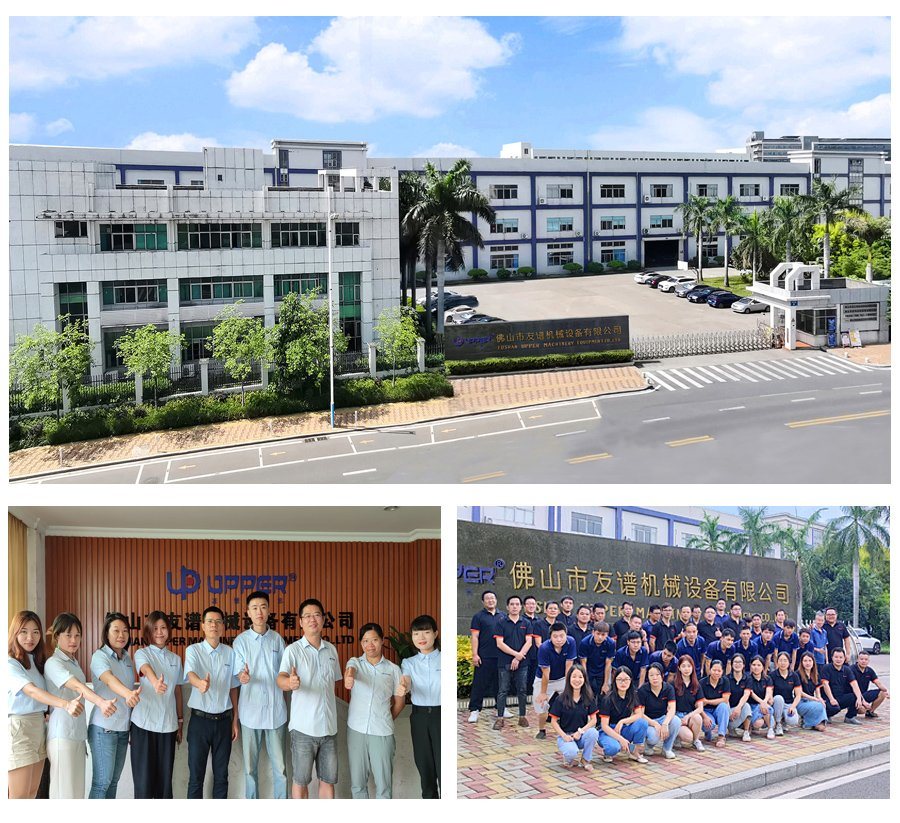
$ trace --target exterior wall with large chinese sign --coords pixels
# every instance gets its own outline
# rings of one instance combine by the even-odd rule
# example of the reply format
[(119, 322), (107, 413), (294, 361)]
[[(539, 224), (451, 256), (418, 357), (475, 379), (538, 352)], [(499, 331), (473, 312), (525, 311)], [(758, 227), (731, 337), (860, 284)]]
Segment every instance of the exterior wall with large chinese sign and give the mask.
[(605, 317), (555, 319), (541, 321), (497, 322), (478, 324), (448, 325), (445, 330), (445, 354), (449, 360), (477, 360), (489, 357), (519, 357), (630, 349), (629, 316)]
[(457, 578), (458, 634), (468, 635), (471, 616), (482, 608), (481, 593), (488, 588), (498, 593), (498, 608), (503, 609), (509, 594), (534, 595), (542, 612), (545, 602), (571, 595), (576, 604), (602, 602), (608, 606), (607, 618), (616, 619), (622, 600), (634, 602), (638, 614), (645, 615), (651, 603), (714, 605), (719, 598), (741, 602), (746, 612), (758, 612), (770, 620), (779, 607), (795, 618), (800, 613), (800, 592), (797, 564), (791, 561), (718, 553), (603, 538), (555, 533), (462, 521), (458, 522)]
[[(88, 672), (91, 654), (97, 648), (106, 613), (119, 610), (130, 619), (133, 643), (139, 644), (144, 616), (156, 608), (169, 614), (175, 625), (169, 648), (183, 656), (186, 646), (204, 639), (199, 624), (205, 606), (218, 605), (226, 614), (226, 643), (250, 625), (245, 616), (245, 596), (256, 589), (270, 593), (270, 625), (290, 643), (300, 638), (299, 603), (307, 597), (317, 597), (327, 610), (324, 637), (337, 646), (342, 664), (359, 653), (358, 627), (375, 620), (391, 635), (390, 625), (407, 632), (411, 621), (422, 612), (434, 615), (440, 626), (440, 540), (426, 539), (392, 543), (106, 538), (48, 536), (45, 540), (47, 621), (61, 611), (72, 611), (81, 618), (85, 630), (78, 662)], [(391, 647), (385, 643), (385, 655), (397, 662)], [(337, 694), (348, 700), (340, 683)]]

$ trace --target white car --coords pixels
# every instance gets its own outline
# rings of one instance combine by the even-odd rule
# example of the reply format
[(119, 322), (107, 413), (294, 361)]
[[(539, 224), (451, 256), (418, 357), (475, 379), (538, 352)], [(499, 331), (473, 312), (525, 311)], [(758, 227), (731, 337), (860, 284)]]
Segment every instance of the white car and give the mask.
[(647, 278), (654, 276), (659, 273), (655, 271), (645, 271), (636, 273), (633, 278), (634, 282), (638, 284), (644, 284)]
[(858, 647), (858, 651), (864, 650), (870, 652), (870, 654), (880, 654), (881, 650), (881, 644), (880, 640), (870, 635), (867, 630), (847, 625), (848, 631)]
[(732, 306), (732, 311), (739, 313), (745, 313), (764, 312), (768, 310), (769, 306), (762, 302), (749, 297), (744, 297), (737, 301)]
[(658, 291), (663, 292), (674, 292), (676, 286), (684, 284), (696, 284), (696, 278), (688, 275), (680, 275), (664, 281), (659, 284)]
[(445, 323), (452, 324), (460, 324), (464, 323), (473, 317), (476, 313), (477, 309), (467, 306), (458, 306), (445, 313)]

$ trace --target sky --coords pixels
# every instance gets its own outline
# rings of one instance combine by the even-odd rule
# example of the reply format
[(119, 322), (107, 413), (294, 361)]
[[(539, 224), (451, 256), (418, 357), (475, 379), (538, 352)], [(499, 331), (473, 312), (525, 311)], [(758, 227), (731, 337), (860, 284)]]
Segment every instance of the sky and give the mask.
[(890, 20), (886, 17), (700, 17), (367, 17), (155, 17), (10, 17), (10, 142), (76, 146), (189, 150), (216, 145), (271, 149), (272, 138), (367, 141), (370, 155), (386, 157), (498, 156), (502, 144), (526, 140), (536, 147), (682, 151), (743, 150), (750, 132), (887, 138), (890, 134)]
[[(842, 515), (840, 507), (812, 506), (796, 506), (775, 505), (767, 507), (767, 516), (786, 513), (806, 519), (818, 510), (822, 509), (820, 518), (820, 522), (826, 523)], [(715, 506), (715, 510), (737, 515), (739, 514), (739, 507)]]

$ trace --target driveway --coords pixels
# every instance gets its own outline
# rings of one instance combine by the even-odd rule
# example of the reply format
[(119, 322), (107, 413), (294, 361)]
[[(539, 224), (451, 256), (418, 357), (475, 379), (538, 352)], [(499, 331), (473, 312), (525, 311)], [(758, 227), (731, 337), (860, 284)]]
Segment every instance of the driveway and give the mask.
[(743, 315), (727, 309), (714, 309), (705, 304), (694, 304), (682, 298), (634, 283), (632, 273), (531, 280), (488, 281), (452, 284), (447, 287), (460, 293), (476, 295), (479, 300), (478, 310), (510, 321), (550, 319), (554, 318), (629, 315), (631, 336), (672, 335), (681, 333), (756, 328), (758, 323), (767, 321), (767, 313)]

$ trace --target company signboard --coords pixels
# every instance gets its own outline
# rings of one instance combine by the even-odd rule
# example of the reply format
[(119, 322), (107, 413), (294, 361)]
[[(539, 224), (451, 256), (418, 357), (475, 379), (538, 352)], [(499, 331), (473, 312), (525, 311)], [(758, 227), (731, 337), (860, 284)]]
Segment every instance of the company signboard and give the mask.
[(445, 353), (448, 360), (477, 360), (490, 357), (518, 357), (630, 349), (629, 316), (556, 319), (539, 321), (499, 322), (480, 324), (449, 325), (445, 327)]
[(714, 605), (719, 598), (742, 603), (745, 612), (762, 614), (764, 619), (772, 619), (779, 607), (795, 618), (801, 609), (796, 562), (678, 548), (636, 542), (459, 521), (458, 530), (457, 582), (458, 634), (468, 635), (471, 616), (481, 608), (481, 594), (486, 588), (496, 592), (501, 610), (510, 594), (534, 595), (542, 612), (545, 602), (570, 595), (577, 604), (603, 602), (608, 606), (607, 616), (615, 620), (622, 600), (634, 602), (637, 614), (646, 615), (648, 605), (669, 602), (676, 607), (686, 604)]

